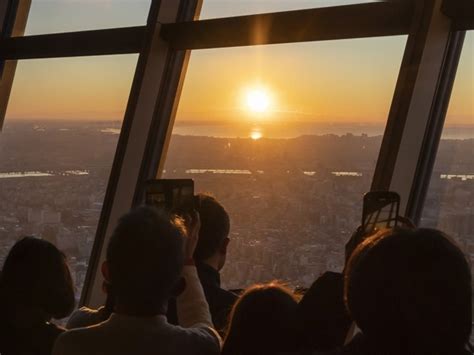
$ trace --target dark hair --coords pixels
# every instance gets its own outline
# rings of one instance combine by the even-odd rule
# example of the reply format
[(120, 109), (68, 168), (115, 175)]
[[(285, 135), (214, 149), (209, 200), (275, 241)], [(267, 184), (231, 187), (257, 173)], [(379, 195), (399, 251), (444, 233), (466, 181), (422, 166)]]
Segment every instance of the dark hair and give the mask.
[(144, 206), (135, 209), (120, 218), (109, 243), (107, 251), (107, 259), (109, 266), (111, 292), (121, 304), (145, 315), (158, 313), (163, 304), (167, 300), (181, 273), (184, 259), (183, 247), (185, 231), (182, 222), (158, 211), (154, 207)]
[(2, 272), (0, 285), (3, 301), (8, 303), (13, 302), (19, 307), (23, 306), (40, 310), (53, 318), (59, 319), (68, 316), (73, 310), (75, 305), (74, 288), (65, 255), (57, 249), (54, 245), (47, 241), (31, 237), (25, 237), (17, 242), (10, 251), (4, 263)]
[(201, 204), (196, 208), (200, 215), (201, 225), (198, 244), (194, 254), (194, 258), (199, 261), (206, 260), (215, 254), (221, 245), (223, 240), (228, 236), (230, 228), (230, 221), (228, 213), (220, 203), (212, 196), (205, 194), (198, 194), (197, 197)]
[[(468, 341), (472, 324), (471, 276), (468, 262), (459, 248), (453, 244), (445, 234), (436, 230), (428, 229), (400, 229), (381, 233), (363, 242), (356, 250), (350, 259), (345, 281), (345, 295), (348, 308), (357, 324), (369, 340), (377, 346), (409, 347), (413, 354), (418, 350), (424, 353), (454, 353), (455, 349), (462, 349)], [(398, 349), (403, 352), (407, 349)]]
[(294, 339), (292, 329), (292, 320), (297, 306), (297, 302), (293, 294), (286, 288), (276, 283), (270, 283), (270, 284), (258, 285), (253, 286), (246, 290), (234, 306), (231, 313), (229, 327), (222, 351), (222, 355), (274, 354), (292, 350), (294, 349)]
[(350, 328), (352, 321), (344, 305), (344, 279), (341, 273), (326, 272), (312, 284), (299, 303), (296, 313), (295, 325), (295, 329), (297, 333), (297, 341), (303, 350), (308, 351), (319, 351), (323, 352), (330, 351), (343, 346)]

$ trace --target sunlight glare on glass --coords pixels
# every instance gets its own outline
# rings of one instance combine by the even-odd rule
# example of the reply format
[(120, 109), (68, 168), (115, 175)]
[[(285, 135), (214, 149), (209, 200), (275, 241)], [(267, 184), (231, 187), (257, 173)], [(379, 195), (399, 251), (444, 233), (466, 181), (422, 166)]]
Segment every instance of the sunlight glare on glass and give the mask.
[(249, 111), (256, 113), (263, 113), (268, 112), (271, 102), (269, 94), (267, 90), (263, 88), (252, 88), (247, 91), (246, 96), (246, 105)]

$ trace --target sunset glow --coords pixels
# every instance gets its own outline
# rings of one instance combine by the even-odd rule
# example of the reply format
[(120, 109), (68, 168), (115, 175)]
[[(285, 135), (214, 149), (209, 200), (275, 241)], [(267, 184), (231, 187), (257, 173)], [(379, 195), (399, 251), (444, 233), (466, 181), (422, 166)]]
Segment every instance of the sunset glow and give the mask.
[(255, 130), (251, 132), (250, 137), (251, 139), (256, 141), (257, 140), (261, 139), (263, 136), (262, 132), (258, 130)]
[[(407, 40), (405, 35), (372, 38), (213, 49), (193, 51), (186, 74), (176, 116), (177, 121), (205, 121), (226, 122), (241, 121), (243, 117), (251, 120), (281, 122), (371, 123), (385, 125), (388, 116)], [(124, 55), (80, 57), (19, 61), (8, 107), (7, 120), (14, 119), (100, 120), (122, 120), (127, 104), (138, 58), (137, 54)], [(151, 0), (119, 1), (75, 1), (49, 0), (45, 1), (33, 1), (25, 34), (30, 35), (126, 26), (145, 25)], [(450, 124), (472, 124), (474, 112), (472, 102), (474, 73), (472, 64), (474, 40), (473, 31), (468, 31), (448, 114)], [(300, 2), (286, 1), (204, 1), (201, 18), (214, 18), (236, 14), (282, 11), (299, 7)], [(317, 1), (327, 6), (343, 0)], [(313, 2), (307, 1), (307, 7), (314, 7)]]
[(266, 89), (262, 88), (252, 88), (247, 91), (246, 96), (246, 105), (248, 110), (255, 113), (265, 113), (269, 111), (271, 102), (269, 93)]

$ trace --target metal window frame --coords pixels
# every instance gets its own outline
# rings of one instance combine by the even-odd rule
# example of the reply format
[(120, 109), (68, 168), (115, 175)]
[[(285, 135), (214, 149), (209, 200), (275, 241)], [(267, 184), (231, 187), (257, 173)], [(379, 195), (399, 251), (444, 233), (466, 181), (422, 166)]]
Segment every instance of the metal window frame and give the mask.
[(410, 15), (413, 10), (413, 2), (381, 2), (290, 11), (205, 20), (163, 25), (162, 37), (175, 49), (201, 49), (274, 44), (332, 40), (400, 35), (408, 33), (410, 24)]
[[(399, 35), (408, 33), (410, 24), (409, 20), (413, 5), (412, 1), (404, 2), (384, 2), (313, 9), (223, 18), (219, 19), (170, 22), (162, 23), (161, 37), (174, 49), (186, 50), (285, 43)], [(142, 51), (148, 26), (131, 27), (26, 36), (6, 36), (0, 39), (0, 60), (11, 60), (118, 54), (137, 53)], [(13, 0), (22, 3), (32, 0)], [(302, 23), (309, 24), (302, 27)]]
[(442, 8), (443, 13), (454, 20), (453, 29), (455, 31), (459, 31), (474, 30), (474, 1), (470, 0), (444, 0)]
[(143, 50), (147, 32), (149, 26), (137, 26), (135, 27), (118, 28), (65, 33), (12, 37), (8, 37), (0, 41), (0, 58), (7, 60), (39, 59), (64, 57), (87, 56), (140, 53)]
[(417, 223), (422, 209), (432, 170), (453, 83), (462, 46), (462, 42), (456, 34), (456, 19), (448, 17), (443, 11), (444, 2), (440, 0), (418, 1), (413, 20), (413, 27), (409, 37), (397, 85), (372, 184), (372, 190), (388, 190), (397, 191), (402, 197), (400, 212)]
[[(430, 177), (442, 127), (462, 43), (455, 31), (474, 28), (474, 14), (452, 10), (458, 5), (472, 4), (472, 0), (403, 0), (224, 18), (196, 21), (203, 0), (152, 0), (147, 26), (18, 37), (11, 37), (11, 32), (3, 30), (0, 39), (0, 62), (15, 63), (19, 59), (23, 59), (139, 53), (139, 58), (122, 127), (87, 273), (81, 303), (96, 306), (102, 303), (100, 265), (105, 256), (105, 246), (118, 218), (130, 208), (142, 201), (142, 182), (161, 173), (191, 49), (196, 49), (371, 37), (408, 34), (409, 38), (401, 68), (372, 186), (373, 189), (401, 189), (404, 202), (404, 210), (408, 216), (419, 216)], [(4, 29), (5, 18), (15, 18), (15, 24), (26, 24), (27, 11), (22, 16), (4, 3), (0, 1), (0, 28)], [(7, 104), (15, 68), (7, 79), (4, 70), (0, 86), (0, 109)], [(420, 95), (423, 72), (429, 72), (436, 78), (428, 83), (428, 95)], [(413, 129), (424, 138), (417, 146), (415, 152), (402, 149), (414, 139)], [(422, 102), (429, 102), (429, 110), (425, 106), (421, 124), (411, 110)], [(432, 68), (425, 57), (432, 47), (439, 65)], [(9, 0), (8, 4), (26, 7), (32, 0)], [(439, 19), (442, 10), (450, 19)], [(433, 37), (441, 30), (444, 39)]]
[[(12, 36), (20, 36), (24, 34), (29, 11), (31, 4), (31, 0), (6, 0), (0, 3), (0, 43)], [(0, 53), (0, 132), (3, 126), (13, 83), (17, 64), (17, 60), (12, 60), (7, 62)]]
[(168, 78), (169, 68), (176, 67), (181, 63), (170, 48), (168, 44), (161, 39), (161, 23), (165, 21), (180, 21), (193, 19), (196, 12), (200, 10), (201, 0), (153, 0), (147, 27), (147, 36), (145, 48), (140, 54), (122, 129), (107, 189), (104, 206), (102, 211), (81, 300), (81, 304), (96, 306), (103, 304), (101, 265), (106, 257), (106, 246), (118, 219), (134, 205), (134, 200), (137, 188), (141, 186), (141, 174), (148, 148), (148, 140), (144, 139), (153, 131), (152, 127), (163, 124), (163, 117), (156, 115), (163, 103), (163, 97), (171, 97), (167, 94), (172, 85)]
[[(453, 29), (449, 36), (439, 80), (438, 79), (435, 95), (428, 120), (428, 124), (425, 133), (415, 173), (407, 206), (406, 215), (418, 224), (420, 221), (424, 205), (427, 195), (439, 147), (454, 84), (466, 34), (466, 32)], [(454, 28), (457, 28), (454, 23)]]
[[(431, 14), (427, 14), (426, 1), (418, 1), (411, 19), (411, 26), (395, 90), (383, 139), (372, 182), (371, 191), (380, 191), (389, 190), (398, 154), (398, 151), (400, 147), (411, 102), (421, 64), (423, 53), (423, 48), (426, 41)], [(433, 8), (433, 0), (429, 6)]]

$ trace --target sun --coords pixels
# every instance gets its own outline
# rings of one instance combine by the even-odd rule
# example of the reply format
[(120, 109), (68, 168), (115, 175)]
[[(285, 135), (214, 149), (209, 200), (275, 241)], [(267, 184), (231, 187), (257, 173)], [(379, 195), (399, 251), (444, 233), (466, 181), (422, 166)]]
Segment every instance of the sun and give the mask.
[(262, 88), (252, 88), (247, 91), (245, 98), (246, 105), (248, 110), (255, 113), (264, 113), (268, 112), (271, 104), (271, 101), (269, 93), (266, 89)]
[(256, 141), (262, 138), (263, 136), (262, 132), (258, 130), (253, 130), (250, 134), (250, 138), (255, 141)]

